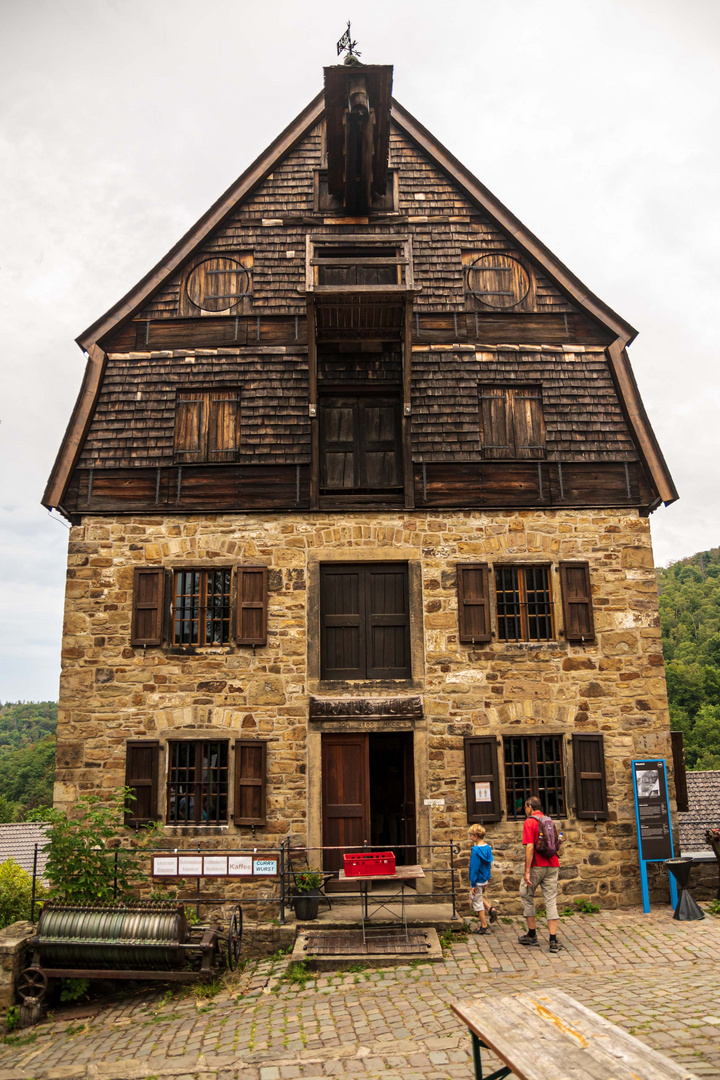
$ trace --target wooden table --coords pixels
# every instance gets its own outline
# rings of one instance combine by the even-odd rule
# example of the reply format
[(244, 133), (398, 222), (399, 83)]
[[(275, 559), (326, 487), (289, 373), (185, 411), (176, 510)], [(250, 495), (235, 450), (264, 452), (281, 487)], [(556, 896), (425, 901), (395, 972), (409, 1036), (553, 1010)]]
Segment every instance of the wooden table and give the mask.
[[(395, 912), (390, 909), (389, 905), (399, 897), (400, 899), (401, 913), (399, 917), (402, 921), (406, 940), (408, 933), (405, 903), (405, 889), (408, 883), (425, 877), (423, 869), (419, 864), (410, 866), (397, 866), (394, 875), (351, 876), (347, 876), (344, 870), (339, 870), (339, 880), (358, 883), (361, 887), (361, 919), (364, 945), (366, 941), (366, 924), (371, 917), (384, 909), (394, 918), (398, 917)], [(399, 885), (398, 891), (388, 896), (384, 896), (382, 900), (377, 899), (371, 912), (369, 908), (368, 897), (368, 887), (370, 882), (395, 883)]]
[(699, 1080), (695, 1075), (657, 1052), (559, 990), (545, 989), (489, 999), (476, 999), (450, 1006), (471, 1030), (476, 1079), (482, 1080), (481, 1048), (489, 1049), (506, 1064), (487, 1076), (483, 1080), (500, 1080), (512, 1073), (522, 1080)]

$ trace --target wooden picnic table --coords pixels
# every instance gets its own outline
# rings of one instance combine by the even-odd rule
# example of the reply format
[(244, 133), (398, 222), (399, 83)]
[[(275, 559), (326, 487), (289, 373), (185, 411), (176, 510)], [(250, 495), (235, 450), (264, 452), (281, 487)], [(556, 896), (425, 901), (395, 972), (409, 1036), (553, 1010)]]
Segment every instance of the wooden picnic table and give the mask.
[(489, 999), (475, 999), (450, 1006), (471, 1030), (476, 1080), (482, 1080), (481, 1048), (490, 1049), (505, 1065), (487, 1076), (483, 1080), (500, 1080), (512, 1073), (521, 1080), (699, 1080), (694, 1074), (653, 1049), (558, 989), (545, 989)]

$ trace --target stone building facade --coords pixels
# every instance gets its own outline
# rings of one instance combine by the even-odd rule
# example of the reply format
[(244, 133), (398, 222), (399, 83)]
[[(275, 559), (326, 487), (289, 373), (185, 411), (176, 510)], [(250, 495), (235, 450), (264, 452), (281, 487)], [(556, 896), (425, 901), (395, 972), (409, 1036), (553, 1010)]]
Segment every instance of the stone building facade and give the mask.
[[(90, 355), (86, 381), (43, 501), (71, 519), (57, 760), (56, 806), (70, 809), (80, 796), (129, 784), (138, 797), (128, 824), (158, 818), (168, 838), (234, 851), (252, 843), (342, 847), (368, 843), (397, 849), (399, 860), (444, 865), (441, 845), (459, 841), (465, 854), (468, 822), (484, 820), (497, 858), (493, 880), (510, 905), (519, 881), (522, 801), (539, 793), (566, 831), (561, 891), (615, 906), (639, 901), (630, 761), (643, 756), (672, 757), (648, 512), (676, 496), (635, 387), (625, 349), (635, 332), (582, 286), (389, 96), (388, 70), (360, 66), (326, 69), (326, 89), (152, 274), (78, 340)], [(354, 133), (366, 151), (356, 187), (348, 164)], [(349, 78), (370, 105), (356, 115), (346, 93)], [(419, 891), (448, 887), (440, 872)], [(364, 132), (368, 114), (374, 118), (375, 142)], [(315, 856), (334, 869), (336, 852)]]

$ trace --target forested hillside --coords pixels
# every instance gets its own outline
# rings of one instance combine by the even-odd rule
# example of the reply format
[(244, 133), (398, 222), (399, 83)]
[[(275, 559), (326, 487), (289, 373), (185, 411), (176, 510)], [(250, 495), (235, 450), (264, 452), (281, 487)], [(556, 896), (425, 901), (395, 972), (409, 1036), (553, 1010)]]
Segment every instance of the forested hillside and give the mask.
[(672, 728), (684, 732), (687, 767), (696, 770), (720, 769), (720, 548), (715, 548), (658, 570), (661, 620)]
[(57, 726), (57, 702), (36, 702), (32, 703), (8, 703), (0, 706), (0, 822), (21, 820), (27, 812), (39, 806), (51, 806), (55, 758), (55, 734)]

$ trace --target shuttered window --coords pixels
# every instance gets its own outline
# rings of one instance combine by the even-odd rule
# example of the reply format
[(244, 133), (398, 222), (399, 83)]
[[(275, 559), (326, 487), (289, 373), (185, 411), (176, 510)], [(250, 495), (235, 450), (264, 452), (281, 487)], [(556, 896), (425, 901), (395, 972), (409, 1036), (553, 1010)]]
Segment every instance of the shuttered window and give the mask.
[(566, 805), (563, 760), (562, 735), (534, 737), (514, 736), (503, 738), (507, 818), (523, 820), (525, 803), (530, 796), (538, 797), (547, 815), (564, 817)]
[(326, 679), (398, 679), (411, 677), (408, 583), (408, 567), (405, 563), (373, 564), (334, 564), (321, 566), (321, 678)]
[(505, 566), (495, 568), (495, 578), (497, 617), (497, 633), (499, 641), (544, 641), (553, 639), (553, 621), (552, 602), (549, 567), (540, 566)]
[(468, 823), (497, 821), (501, 820), (501, 811), (498, 769), (498, 750), (495, 736), (468, 737), (464, 740), (467, 817)]
[(540, 387), (516, 387), (482, 386), (479, 393), (480, 403), (481, 441), (483, 456), (490, 459), (512, 458), (517, 459), (539, 459), (545, 456), (546, 440)]
[(125, 814), (125, 824), (130, 826), (147, 824), (158, 819), (158, 785), (159, 743), (155, 741), (131, 742), (126, 743), (126, 763), (125, 786), (131, 789), (134, 799), (128, 800), (128, 808)]
[(259, 740), (236, 740), (235, 745), (235, 797), (234, 820), (236, 825), (264, 825), (266, 821), (266, 756), (267, 744)]
[(458, 614), (459, 624), (459, 641), (465, 643), (486, 642), (491, 640), (490, 608), (489, 601), (489, 570), (487, 564), (461, 564), (457, 565)]
[(231, 569), (210, 570), (191, 569), (174, 571), (172, 620), (173, 628), (173, 644), (184, 646), (196, 645), (201, 646), (227, 644), (230, 640), (231, 612)]
[(325, 396), (320, 400), (319, 417), (321, 470), (320, 485), (322, 493), (377, 493), (400, 491), (402, 487), (402, 475), (400, 427), (400, 395), (348, 394)]
[(265, 645), (267, 641), (267, 566), (242, 566), (237, 568), (237, 613), (236, 639), (237, 645)]
[(593, 641), (595, 637), (589, 569), (589, 564), (585, 562), (563, 562), (559, 565), (565, 627), (565, 636), (567, 641), (584, 643)]
[(167, 820), (168, 824), (218, 825), (228, 821), (228, 742), (220, 740), (172, 742), (168, 744), (169, 761), (167, 791)]
[(175, 437), (175, 459), (177, 463), (203, 463), (236, 461), (238, 455), (240, 430), (239, 413), (239, 396), (237, 390), (178, 390), (176, 400)]
[(136, 567), (134, 571), (131, 646), (158, 646), (162, 644), (163, 638), (164, 608), (164, 590), (165, 570), (161, 567)]
[(575, 781), (576, 815), (578, 819), (601, 820), (607, 818), (608, 814), (603, 735), (594, 734), (574, 734), (572, 739)]

